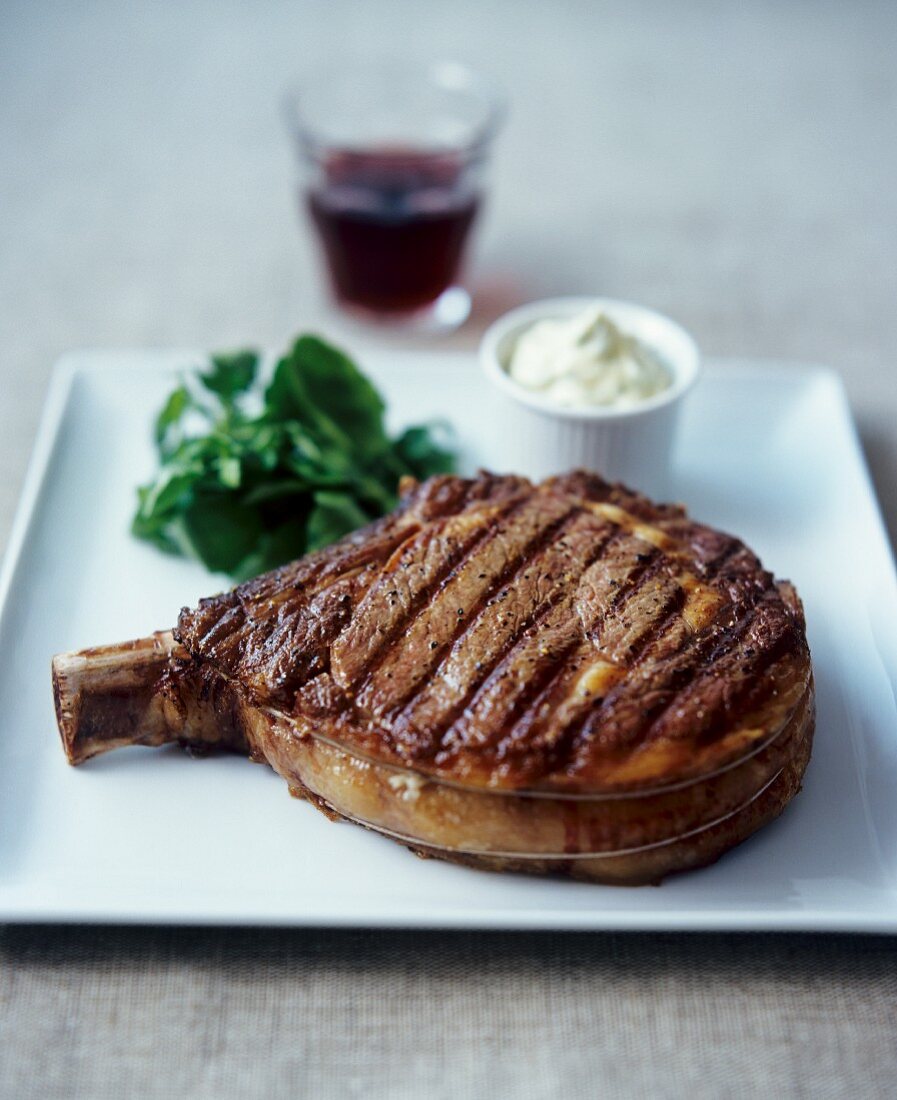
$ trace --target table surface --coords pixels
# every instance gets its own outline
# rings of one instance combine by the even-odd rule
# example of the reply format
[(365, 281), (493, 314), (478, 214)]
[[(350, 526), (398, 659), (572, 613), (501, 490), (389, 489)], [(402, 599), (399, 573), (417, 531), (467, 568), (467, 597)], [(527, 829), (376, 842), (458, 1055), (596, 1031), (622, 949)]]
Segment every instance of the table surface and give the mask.
[[(456, 55), (491, 72), (507, 89), (512, 113), (496, 150), (490, 198), (470, 264), (477, 305), (467, 327), (428, 346), (473, 348), (484, 324), (507, 306), (545, 295), (595, 292), (647, 302), (681, 320), (709, 355), (767, 356), (830, 363), (843, 373), (892, 539), (897, 531), (897, 140), (897, 6), (886, 3), (545, 3), (490, 0), (270, 3), (157, 0), (153, 5), (8, 1), (0, 7), (0, 384), (0, 538), (8, 533), (52, 362), (69, 347), (279, 345), (308, 325), (357, 345), (371, 338), (344, 326), (325, 302), (312, 241), (297, 217), (291, 155), (276, 108), (284, 87), (310, 63), (350, 64), (351, 55), (382, 48), (419, 56)], [(566, 936), (9, 927), (0, 930), (0, 1095), (16, 1096), (462, 1096), (579, 1097), (601, 1090), (616, 1096), (892, 1096), (897, 1072), (897, 942), (889, 938), (782, 936)]]

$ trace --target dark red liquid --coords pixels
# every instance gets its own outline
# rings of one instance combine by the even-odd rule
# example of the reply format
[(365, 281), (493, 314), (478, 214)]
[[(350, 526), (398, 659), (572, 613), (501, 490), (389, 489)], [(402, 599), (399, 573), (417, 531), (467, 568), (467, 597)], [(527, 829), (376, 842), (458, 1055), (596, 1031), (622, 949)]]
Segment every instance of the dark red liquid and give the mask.
[(306, 194), (310, 213), (320, 235), (336, 295), (346, 304), (381, 313), (406, 313), (428, 306), (456, 281), (468, 232), (478, 209), (479, 195), (465, 178), (465, 167), (456, 156), (401, 152), (335, 153), (324, 166), (324, 179)]

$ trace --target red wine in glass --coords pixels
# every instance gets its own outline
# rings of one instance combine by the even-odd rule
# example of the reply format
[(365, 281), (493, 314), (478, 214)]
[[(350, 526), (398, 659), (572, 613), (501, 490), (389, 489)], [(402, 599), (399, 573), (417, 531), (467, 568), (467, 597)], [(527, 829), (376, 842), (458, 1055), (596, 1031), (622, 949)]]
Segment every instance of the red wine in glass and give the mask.
[(459, 154), (399, 149), (381, 149), (369, 151), (334, 152), (327, 154), (306, 193), (307, 206), (320, 237), (335, 293), (343, 305), (371, 314), (392, 315), (412, 314), (432, 306), (455, 282), (461, 266), (464, 247), (481, 199), (469, 161)]

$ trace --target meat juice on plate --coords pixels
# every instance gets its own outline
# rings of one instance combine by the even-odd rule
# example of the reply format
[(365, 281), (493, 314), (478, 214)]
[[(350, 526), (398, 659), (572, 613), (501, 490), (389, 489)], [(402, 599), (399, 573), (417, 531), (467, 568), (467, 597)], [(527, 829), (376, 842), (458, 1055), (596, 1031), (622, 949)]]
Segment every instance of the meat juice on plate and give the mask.
[(322, 243), (335, 294), (344, 305), (377, 314), (407, 314), (428, 307), (455, 283), (462, 261), (465, 244), (480, 202), (479, 192), (471, 182), (462, 159), (456, 155), (401, 149), (383, 149), (374, 151), (330, 153), (316, 182), (307, 189), (306, 202)]

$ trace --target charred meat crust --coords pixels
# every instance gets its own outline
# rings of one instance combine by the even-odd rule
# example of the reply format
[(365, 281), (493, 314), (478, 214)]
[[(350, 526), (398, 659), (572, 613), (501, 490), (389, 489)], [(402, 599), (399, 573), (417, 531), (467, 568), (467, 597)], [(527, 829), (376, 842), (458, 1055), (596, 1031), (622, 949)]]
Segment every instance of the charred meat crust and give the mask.
[(334, 546), (182, 611), (175, 634), (193, 661), (239, 684), (250, 703), (303, 719), (335, 743), (367, 757), (468, 786), (493, 789), (593, 790), (650, 787), (685, 774), (711, 773), (752, 749), (783, 719), (789, 684), (805, 685), (810, 667), (802, 610), (792, 586), (774, 579), (740, 540), (692, 521), (677, 505), (661, 505), (581, 470), (540, 483), (483, 473), (474, 479), (439, 477), (408, 487), (398, 510)]

